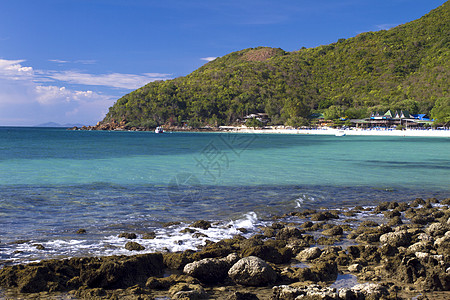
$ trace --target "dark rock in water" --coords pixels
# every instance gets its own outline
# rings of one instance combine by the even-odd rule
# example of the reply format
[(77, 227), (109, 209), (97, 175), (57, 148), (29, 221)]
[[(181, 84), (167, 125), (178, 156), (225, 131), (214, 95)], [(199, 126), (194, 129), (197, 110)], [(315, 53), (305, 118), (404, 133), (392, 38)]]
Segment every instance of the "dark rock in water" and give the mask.
[(450, 205), (450, 198), (447, 198), (445, 199), (440, 202), (442, 206), (443, 205)]
[(248, 231), (246, 228), (237, 228), (238, 232), (239, 230), (240, 232), (245, 234), (249, 232)]
[(276, 238), (278, 240), (301, 239), (302, 237), (302, 230), (301, 232), (298, 228), (292, 227), (284, 227), (286, 228), (283, 228), (277, 233)]
[(310, 221), (308, 221), (303, 223), (299, 226), (302, 228), (306, 228), (304, 229), (311, 228), (314, 224), (314, 223)]
[(24, 244), (30, 242), (30, 240), (16, 240), (16, 241), (9, 243), (12, 244)]
[(229, 277), (236, 283), (248, 286), (264, 286), (268, 284), (273, 283), (277, 279), (277, 275), (270, 265), (258, 257), (250, 256), (241, 259), (230, 268), (228, 272)]
[(126, 249), (130, 251), (140, 251), (145, 250), (145, 247), (136, 242), (127, 242), (125, 246), (125, 250)]
[(258, 300), (259, 298), (254, 294), (246, 292), (247, 293), (235, 292), (226, 299), (229, 300)]
[(322, 233), (324, 235), (336, 236), (337, 235), (342, 235), (344, 231), (343, 230), (341, 226), (337, 225), (329, 229), (324, 230)]
[(136, 239), (137, 237), (138, 236), (134, 233), (122, 233), (117, 237), (121, 238), (132, 239)]
[(323, 212), (319, 212), (312, 215), (311, 216), (311, 220), (314, 221), (324, 221), (332, 219), (339, 219), (339, 217), (337, 213), (336, 212), (324, 211)]
[(277, 230), (281, 229), (285, 227), (286, 226), (280, 223), (272, 223), (271, 228)]
[(172, 222), (167, 222), (162, 225), (164, 227), (169, 227), (179, 225), (181, 224), (181, 222), (175, 221), (170, 221)]
[(416, 198), (411, 204), (410, 206), (413, 207), (417, 207), (417, 206), (426, 204), (425, 200), (424, 200), (421, 198)]
[(142, 237), (142, 239), (152, 239), (156, 238), (156, 233), (154, 232), (147, 232), (149, 233), (144, 233)]
[(185, 228), (181, 230), (180, 229), (180, 233), (191, 233), (191, 234), (196, 232), (196, 230), (191, 228)]
[(84, 229), (78, 229), (76, 233), (77, 234), (85, 234), (88, 232)]
[(389, 218), (390, 219), (396, 217), (400, 217), (401, 215), (400, 211), (396, 210), (392, 210), (390, 211), (386, 211), (383, 213), (385, 217), (385, 218)]
[(205, 230), (211, 227), (211, 223), (207, 221), (203, 220), (198, 220), (200, 221), (197, 221), (191, 224), (190, 227), (193, 227), (203, 229)]
[(34, 244), (33, 246), (38, 250), (46, 250), (46, 248), (41, 244)]
[(392, 227), (393, 226), (397, 226), (403, 224), (403, 222), (400, 216), (396, 216), (392, 218), (388, 221), (387, 225)]

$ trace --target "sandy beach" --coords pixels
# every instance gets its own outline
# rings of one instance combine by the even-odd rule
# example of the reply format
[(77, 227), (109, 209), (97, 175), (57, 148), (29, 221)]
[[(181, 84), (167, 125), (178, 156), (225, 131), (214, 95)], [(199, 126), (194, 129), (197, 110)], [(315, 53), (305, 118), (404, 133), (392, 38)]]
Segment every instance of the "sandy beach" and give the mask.
[(277, 127), (273, 127), (262, 129), (255, 129), (244, 127), (238, 127), (224, 126), (220, 128), (229, 132), (250, 133), (283, 134), (298, 134), (321, 135), (342, 135), (344, 132), (344, 135), (361, 136), (396, 136), (419, 137), (450, 137), (450, 130), (401, 130), (385, 130), (381, 129), (377, 130), (375, 129), (371, 130), (367, 129), (345, 129), (345, 130), (329, 128), (315, 129), (289, 129)]

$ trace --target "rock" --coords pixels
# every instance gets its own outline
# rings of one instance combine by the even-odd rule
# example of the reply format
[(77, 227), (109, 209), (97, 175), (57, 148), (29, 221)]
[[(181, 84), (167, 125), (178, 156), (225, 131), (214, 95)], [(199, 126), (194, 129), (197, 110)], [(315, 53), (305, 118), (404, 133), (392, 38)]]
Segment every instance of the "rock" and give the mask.
[(152, 239), (156, 238), (156, 233), (154, 232), (147, 232), (149, 233), (144, 233), (142, 237), (142, 239)]
[(203, 229), (205, 230), (211, 227), (211, 223), (207, 221), (203, 220), (198, 220), (200, 221), (197, 221), (191, 224), (190, 227), (193, 227)]
[(312, 215), (311, 216), (311, 220), (314, 221), (324, 221), (332, 219), (338, 219), (339, 217), (337, 213), (333, 213), (328, 211), (324, 211), (322, 212), (318, 212)]
[(189, 233), (191, 234), (196, 232), (196, 230), (191, 228), (185, 228), (181, 230), (180, 229), (180, 233)]
[(358, 299), (360, 299), (363, 295), (365, 298), (370, 297), (369, 299), (379, 299), (383, 297), (381, 296), (385, 296), (388, 295), (388, 290), (383, 286), (377, 284), (371, 283), (366, 283), (362, 284), (358, 284), (352, 287), (351, 290), (356, 294)]
[(230, 268), (228, 272), (228, 276), (236, 283), (248, 286), (264, 286), (271, 283), (275, 282), (277, 275), (270, 265), (258, 257), (250, 256), (241, 259)]
[(207, 258), (187, 264), (186, 264), (183, 270), (184, 273), (198, 279), (199, 280), (204, 283), (210, 284), (217, 283), (222, 281), (227, 277), (228, 271), (230, 267), (229, 263), (223, 260), (215, 258)]
[(88, 232), (84, 229), (78, 229), (76, 233), (77, 234), (85, 234)]
[(351, 272), (356, 273), (361, 271), (363, 267), (359, 264), (353, 264), (348, 267), (348, 271)]
[(432, 223), (432, 224), (428, 226), (425, 230), (426, 233), (431, 236), (435, 237), (444, 235), (447, 230), (446, 226), (440, 223)]
[(235, 292), (226, 299), (229, 300), (258, 300), (259, 298), (254, 294), (246, 292), (247, 293)]
[(38, 250), (46, 250), (46, 248), (41, 244), (34, 244), (33, 246)]
[(145, 287), (149, 288), (150, 289), (162, 290), (166, 290), (175, 285), (178, 283), (199, 284), (201, 283), (196, 279), (190, 276), (186, 275), (177, 275), (173, 274), (169, 276), (161, 278), (157, 277), (149, 277), (146, 282)]
[(397, 226), (403, 224), (403, 222), (400, 216), (396, 216), (392, 218), (388, 221), (387, 225), (390, 226)]
[(125, 249), (129, 250), (130, 251), (140, 251), (145, 250), (145, 247), (136, 242), (127, 242), (125, 245)]
[(443, 235), (445, 236), (436, 239), (434, 243), (435, 248), (436, 247), (441, 247), (439, 246), (444, 245), (450, 243), (450, 236), (446, 235)]
[(384, 234), (380, 236), (380, 242), (383, 243), (388, 244), (395, 247), (404, 246), (409, 246), (409, 245), (411, 241), (411, 236), (407, 231), (403, 230), (401, 231), (391, 232)]
[(400, 211), (396, 210), (391, 210), (393, 211), (387, 211), (383, 212), (384, 217), (390, 219), (394, 218), (395, 217), (400, 217), (401, 215)]
[(209, 296), (203, 288), (202, 286), (196, 284), (178, 283), (170, 288), (169, 291), (170, 296), (171, 294), (171, 299), (196, 300), (199, 299), (207, 299), (210, 297)]
[(63, 260), (50, 260), (26, 265), (8, 266), (0, 269), (0, 286), (8, 288), (16, 288), (23, 293), (28, 293), (64, 291), (77, 289), (83, 286), (90, 289), (100, 288), (101, 289), (110, 289), (125, 288), (133, 286), (137, 284), (144, 284), (148, 277), (161, 275), (163, 270), (162, 254), (144, 254), (146, 255), (123, 256), (80, 258), (75, 258)]
[(434, 217), (430, 216), (417, 215), (413, 217), (412, 216), (411, 221), (414, 225), (415, 224), (425, 225), (429, 223), (434, 221), (435, 219)]
[(292, 255), (292, 251), (288, 248), (284, 248), (278, 249), (272, 246), (264, 245), (259, 245), (257, 246), (248, 248), (243, 251), (242, 254), (243, 257), (251, 256), (255, 256), (267, 261), (280, 264), (282, 263), (286, 263), (290, 261)]
[(338, 235), (342, 235), (344, 231), (343, 230), (341, 226), (337, 225), (329, 229), (323, 231), (322, 234), (325, 235), (335, 236)]
[(165, 253), (163, 254), (164, 264), (167, 268), (175, 270), (182, 270), (186, 264), (191, 263), (193, 260), (192, 255), (193, 254), (188, 251), (183, 251), (185, 252), (175, 253)]
[(310, 221), (307, 221), (303, 223), (299, 226), (302, 228), (306, 228), (304, 229), (311, 228), (314, 224), (314, 223)]
[(178, 221), (170, 221), (172, 222), (167, 222), (162, 224), (163, 227), (169, 227), (179, 225), (182, 223)]
[(298, 296), (307, 294), (301, 288), (297, 288), (286, 285), (282, 285), (280, 286), (275, 286), (272, 288), (273, 294), (271, 298), (273, 300), (293, 300), (297, 298)]
[[(297, 287), (285, 286), (287, 285), (272, 287), (273, 294), (271, 298), (273, 300), (286, 300), (315, 299), (338, 300), (339, 296), (335, 289), (330, 287), (322, 287), (316, 284), (312, 284), (304, 287)], [(351, 298), (340, 298), (343, 299), (353, 299)]]
[(136, 239), (137, 237), (135, 233), (122, 233), (117, 237), (121, 238), (132, 239)]
[(277, 233), (276, 238), (278, 240), (300, 239), (302, 238), (302, 230), (301, 232), (298, 228), (292, 227), (284, 227)]
[(304, 250), (297, 254), (296, 259), (300, 260), (301, 261), (309, 261), (317, 258), (321, 255), (322, 251), (320, 248), (316, 247), (312, 247)]
[(423, 252), (429, 251), (431, 247), (431, 245), (429, 242), (421, 241), (418, 242), (413, 244), (408, 247), (407, 250), (408, 253)]

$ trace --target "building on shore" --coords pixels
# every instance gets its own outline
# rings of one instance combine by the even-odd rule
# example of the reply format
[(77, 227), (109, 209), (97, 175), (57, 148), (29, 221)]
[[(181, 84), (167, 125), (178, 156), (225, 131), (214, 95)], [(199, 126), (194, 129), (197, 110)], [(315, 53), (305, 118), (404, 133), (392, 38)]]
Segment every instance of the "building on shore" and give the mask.
[(372, 112), (369, 118), (361, 119), (354, 119), (350, 121), (358, 128), (394, 128), (400, 125), (406, 128), (415, 128), (424, 127), (428, 126), (432, 124), (432, 120), (425, 114), (411, 114), (407, 111), (394, 111), (389, 110), (384, 113), (382, 112)]

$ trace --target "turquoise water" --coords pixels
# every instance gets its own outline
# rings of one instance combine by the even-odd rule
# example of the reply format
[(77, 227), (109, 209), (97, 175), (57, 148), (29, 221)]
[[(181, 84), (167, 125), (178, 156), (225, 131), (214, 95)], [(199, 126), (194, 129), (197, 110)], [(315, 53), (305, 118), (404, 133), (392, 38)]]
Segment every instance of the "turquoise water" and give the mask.
[(360, 204), (367, 205), (388, 200), (410, 200), (416, 197), (448, 197), (450, 189), (450, 140), (445, 138), (334, 136), (206, 133), (177, 133), (78, 131), (49, 128), (0, 128), (0, 242), (0, 259), (20, 259), (20, 255), (11, 255), (13, 247), (1, 246), (18, 239), (30, 239), (44, 243), (54, 240), (65, 240), (81, 239), (73, 233), (80, 227), (89, 229), (91, 242), (125, 230), (159, 229), (161, 222), (177, 220), (186, 221), (201, 219), (220, 221), (246, 219), (253, 212), (260, 221), (276, 214), (286, 213), (299, 207), (337, 207)]

